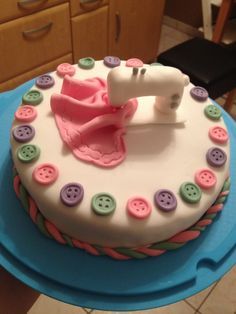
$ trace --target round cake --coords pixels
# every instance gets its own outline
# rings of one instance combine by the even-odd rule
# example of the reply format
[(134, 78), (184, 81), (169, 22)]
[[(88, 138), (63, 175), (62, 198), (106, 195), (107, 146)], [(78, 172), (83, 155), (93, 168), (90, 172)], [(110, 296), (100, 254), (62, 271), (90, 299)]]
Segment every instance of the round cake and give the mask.
[(156, 64), (146, 65), (136, 58), (121, 62), (118, 57), (107, 57), (100, 61), (95, 61), (91, 58), (82, 58), (77, 65), (60, 64), (55, 72), (41, 76), (35, 80), (35, 86), (22, 97), (22, 102), (16, 112), (11, 134), (12, 157), (16, 171), (14, 182), (15, 188), (32, 218), (46, 234), (63, 243), (82, 248), (95, 255), (106, 254), (112, 257), (122, 259), (162, 254), (170, 247), (174, 248), (198, 236), (201, 230), (211, 222), (212, 214), (222, 209), (220, 197), (227, 195), (230, 157), (230, 148), (227, 128), (221, 116), (221, 110), (213, 104), (204, 88), (193, 86), (187, 77), (177, 69)]

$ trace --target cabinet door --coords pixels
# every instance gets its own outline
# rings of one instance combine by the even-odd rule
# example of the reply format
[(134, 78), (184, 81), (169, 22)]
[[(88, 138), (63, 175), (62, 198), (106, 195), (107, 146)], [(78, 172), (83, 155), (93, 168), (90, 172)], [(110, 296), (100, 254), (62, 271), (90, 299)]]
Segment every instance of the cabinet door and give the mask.
[(95, 59), (103, 59), (106, 54), (107, 56), (107, 32), (108, 12), (108, 8), (109, 7), (105, 6), (101, 8), (78, 16), (79, 17), (72, 18), (72, 30), (73, 46), (73, 50), (74, 62), (76, 63), (79, 58), (91, 56)]
[(109, 55), (115, 55), (123, 59), (127, 59), (131, 57), (137, 57), (146, 62), (152, 61), (156, 58), (159, 44), (162, 20), (165, 0), (128, 0), (124, 1), (116, 0), (110, 0), (109, 29)]

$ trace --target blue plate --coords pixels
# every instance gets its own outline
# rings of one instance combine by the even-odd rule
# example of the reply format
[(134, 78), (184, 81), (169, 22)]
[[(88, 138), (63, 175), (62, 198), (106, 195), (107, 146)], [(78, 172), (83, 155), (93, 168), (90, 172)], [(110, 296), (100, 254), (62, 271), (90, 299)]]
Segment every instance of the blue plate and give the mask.
[(117, 261), (106, 257), (94, 257), (83, 251), (60, 245), (53, 241), (48, 239), (41, 234), (24, 211), (12, 188), (12, 164), (10, 156), (9, 133), (15, 110), (19, 104), (22, 94), (32, 86), (34, 81), (30, 81), (13, 91), (0, 94), (0, 129), (1, 139), (0, 174), (0, 264), (22, 281), (42, 293), (65, 302), (85, 307), (108, 310), (138, 310), (158, 307), (179, 301), (196, 293), (207, 287), (226, 273), (236, 262), (236, 166), (236, 127), (234, 122), (224, 111), (223, 115), (228, 127), (231, 139), (231, 176), (232, 180), (231, 191), (223, 211), (199, 238), (186, 245), (182, 248), (165, 254), (159, 257), (153, 257), (142, 260)]

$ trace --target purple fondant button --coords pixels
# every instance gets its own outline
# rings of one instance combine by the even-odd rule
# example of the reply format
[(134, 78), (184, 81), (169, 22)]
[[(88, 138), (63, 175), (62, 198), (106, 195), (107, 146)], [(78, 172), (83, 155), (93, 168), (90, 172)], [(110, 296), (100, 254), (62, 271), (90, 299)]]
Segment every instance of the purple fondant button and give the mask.
[(165, 189), (161, 189), (156, 192), (154, 196), (154, 199), (157, 207), (164, 211), (171, 211), (177, 208), (177, 201), (175, 195), (169, 190)]
[(211, 147), (207, 152), (206, 157), (208, 164), (214, 167), (220, 167), (224, 165), (227, 159), (227, 156), (225, 152), (221, 149), (217, 147)]
[(77, 183), (68, 183), (61, 189), (60, 194), (61, 201), (67, 206), (74, 206), (81, 202), (83, 198), (84, 192), (84, 190), (81, 184)]
[(31, 140), (33, 138), (35, 134), (35, 130), (33, 126), (29, 125), (21, 125), (19, 126), (14, 128), (12, 133), (15, 140), (19, 142), (27, 142)]
[(55, 82), (53, 77), (50, 75), (46, 74), (41, 76), (36, 79), (36, 86), (42, 89), (46, 89), (51, 87), (53, 86)]
[(197, 87), (193, 87), (190, 91), (191, 96), (196, 100), (199, 101), (205, 101), (208, 97), (208, 93), (206, 89), (202, 87), (196, 86)]
[(104, 64), (107, 66), (112, 68), (115, 67), (119, 66), (121, 61), (120, 60), (118, 57), (112, 56), (106, 56), (104, 59)]

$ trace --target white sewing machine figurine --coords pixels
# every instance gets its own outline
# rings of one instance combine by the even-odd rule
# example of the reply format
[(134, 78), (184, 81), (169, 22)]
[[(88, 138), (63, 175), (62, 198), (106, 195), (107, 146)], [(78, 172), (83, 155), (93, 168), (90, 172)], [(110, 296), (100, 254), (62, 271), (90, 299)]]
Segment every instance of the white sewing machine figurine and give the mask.
[[(164, 66), (150, 66), (139, 68), (125, 67), (121, 66), (111, 70), (108, 75), (107, 79), (109, 100), (112, 105), (117, 107), (125, 104), (130, 99), (138, 97), (154, 96), (152, 105), (146, 106), (144, 102), (143, 106), (139, 106), (129, 125), (146, 124), (156, 124), (177, 123), (181, 123), (185, 121), (185, 118), (179, 114), (177, 110), (181, 102), (184, 89), (189, 83), (189, 77), (176, 68)], [(150, 103), (150, 98), (147, 103)]]

